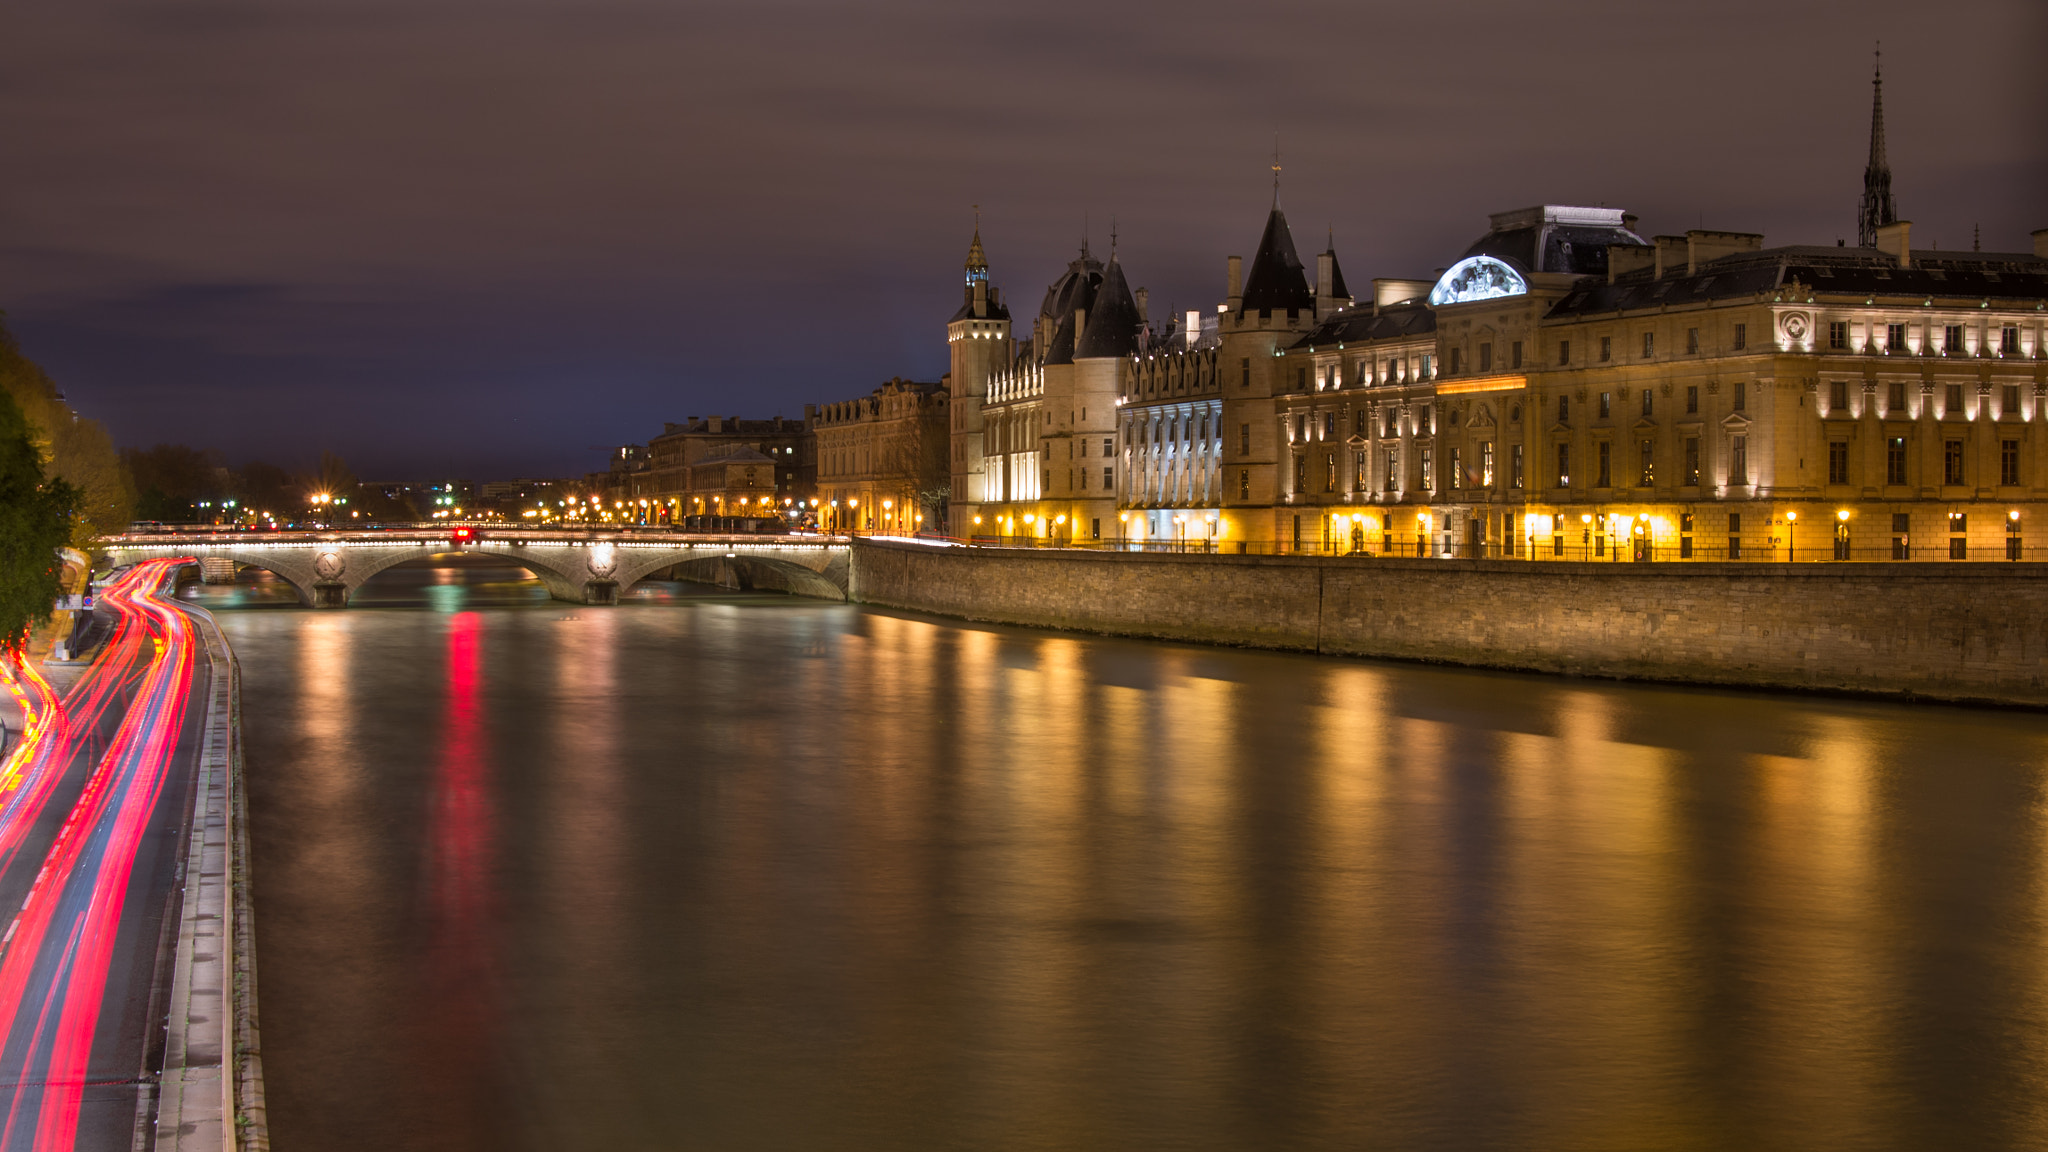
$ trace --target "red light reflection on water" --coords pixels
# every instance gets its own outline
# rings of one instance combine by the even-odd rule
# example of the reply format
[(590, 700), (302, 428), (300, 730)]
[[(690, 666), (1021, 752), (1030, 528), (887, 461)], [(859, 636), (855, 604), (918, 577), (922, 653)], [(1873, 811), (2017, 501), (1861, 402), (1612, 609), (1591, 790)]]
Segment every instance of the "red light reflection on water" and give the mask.
[(428, 834), (427, 878), (431, 927), (429, 985), (436, 1078), (470, 1094), (480, 1107), (488, 1100), (496, 1007), (494, 946), (493, 837), (487, 741), (483, 726), (483, 678), (480, 619), (475, 612), (462, 612), (448, 617), (444, 710)]

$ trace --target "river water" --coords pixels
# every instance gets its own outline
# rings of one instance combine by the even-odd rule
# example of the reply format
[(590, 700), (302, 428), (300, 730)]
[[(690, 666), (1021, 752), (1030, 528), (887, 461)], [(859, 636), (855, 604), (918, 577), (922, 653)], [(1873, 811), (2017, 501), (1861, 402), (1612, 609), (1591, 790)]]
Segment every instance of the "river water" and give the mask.
[(1526, 677), (980, 627), (827, 603), (659, 585), (614, 610), (555, 604), (518, 570), (440, 568), (388, 572), (345, 612), (278, 608), (274, 584), (204, 590), (243, 660), (264, 1043), (273, 1138), (278, 1149), (1485, 1149), (2048, 1147), (2048, 716)]

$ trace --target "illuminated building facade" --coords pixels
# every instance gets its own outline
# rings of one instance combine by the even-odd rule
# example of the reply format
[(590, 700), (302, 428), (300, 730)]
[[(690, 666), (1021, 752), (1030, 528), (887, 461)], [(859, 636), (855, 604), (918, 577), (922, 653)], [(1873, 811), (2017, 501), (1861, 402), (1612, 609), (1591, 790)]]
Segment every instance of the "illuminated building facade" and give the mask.
[[(957, 536), (1084, 544), (1115, 538), (1118, 381), (1129, 358), (1140, 350), (1145, 322), (1143, 290), (1131, 291), (1113, 249), (1106, 265), (1084, 247), (1059, 280), (1049, 286), (1028, 337), (1011, 338), (1009, 314), (987, 287), (978, 233), (969, 258), (968, 302), (947, 327), (953, 352), (952, 531)], [(973, 280), (979, 262), (982, 281)]]
[(909, 534), (943, 522), (949, 473), (949, 396), (943, 384), (914, 382), (892, 379), (866, 397), (820, 406), (814, 425), (819, 477), (815, 511), (819, 525), (828, 531)]

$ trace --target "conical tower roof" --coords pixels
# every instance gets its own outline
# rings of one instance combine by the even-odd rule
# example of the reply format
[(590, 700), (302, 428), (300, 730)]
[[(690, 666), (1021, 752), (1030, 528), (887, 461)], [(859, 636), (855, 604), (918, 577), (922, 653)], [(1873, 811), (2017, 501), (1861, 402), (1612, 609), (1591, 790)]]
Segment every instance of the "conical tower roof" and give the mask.
[(1314, 294), (1305, 276), (1284, 215), (1276, 203), (1270, 213), (1243, 290), (1242, 311), (1269, 314), (1276, 309), (1313, 310)]
[(1330, 257), (1332, 264), (1332, 296), (1339, 298), (1349, 298), (1351, 295), (1345, 282), (1337, 256), (1333, 240), (1325, 254)]
[(1133, 293), (1129, 289), (1120, 265), (1113, 252), (1088, 314), (1088, 320), (1074, 355), (1075, 359), (1122, 357), (1134, 354), (1138, 348), (1142, 323)]

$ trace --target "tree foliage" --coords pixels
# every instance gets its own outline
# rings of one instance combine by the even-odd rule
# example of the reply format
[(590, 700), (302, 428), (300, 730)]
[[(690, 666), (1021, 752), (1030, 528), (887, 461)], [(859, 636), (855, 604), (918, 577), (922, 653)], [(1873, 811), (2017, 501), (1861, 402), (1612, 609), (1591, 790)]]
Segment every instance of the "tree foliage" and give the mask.
[(67, 542), (85, 552), (97, 538), (125, 530), (133, 517), (133, 497), (126, 472), (106, 430), (98, 421), (82, 418), (66, 404), (61, 392), (41, 368), (23, 355), (0, 314), (0, 389), (10, 397), (26, 424), (40, 471), (68, 483), (76, 491)]
[(59, 590), (60, 549), (71, 535), (78, 492), (61, 479), (46, 479), (39, 450), (28, 421), (8, 391), (0, 391), (0, 649), (19, 649), (33, 623), (49, 614)]

